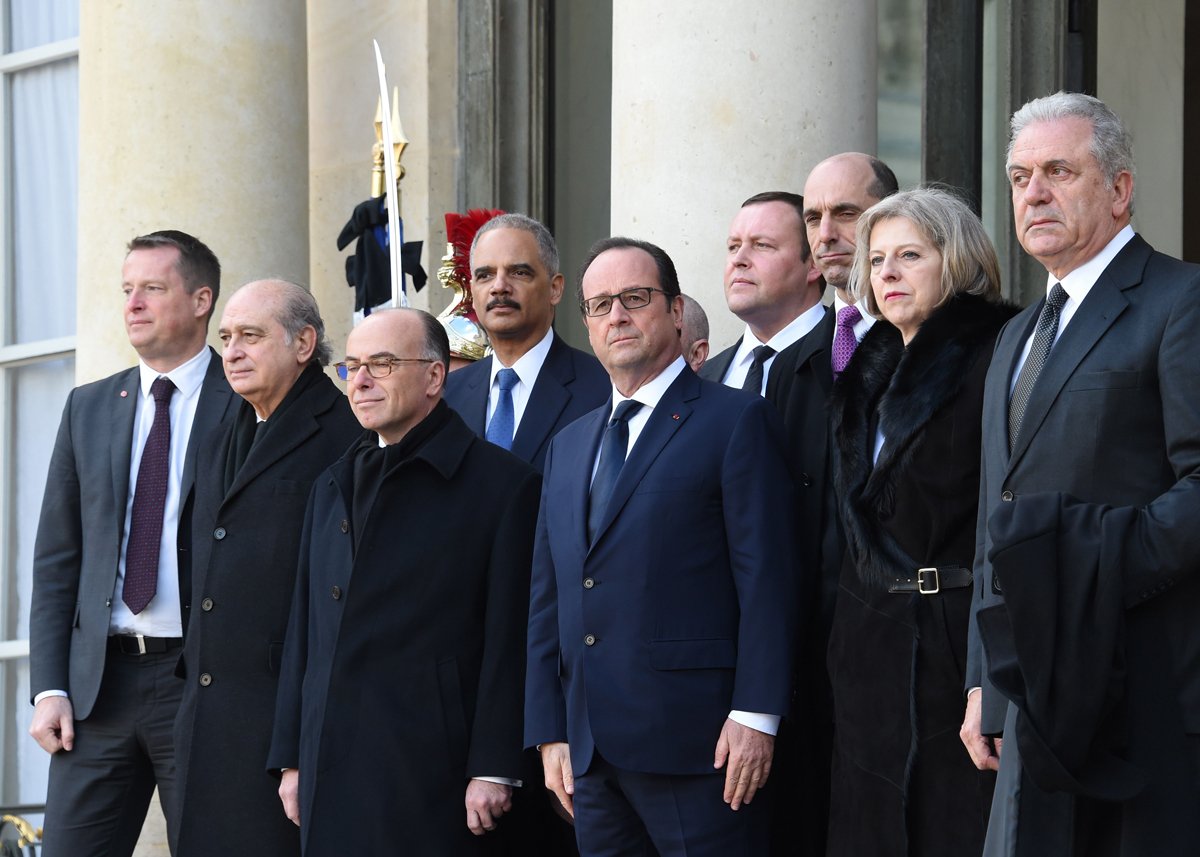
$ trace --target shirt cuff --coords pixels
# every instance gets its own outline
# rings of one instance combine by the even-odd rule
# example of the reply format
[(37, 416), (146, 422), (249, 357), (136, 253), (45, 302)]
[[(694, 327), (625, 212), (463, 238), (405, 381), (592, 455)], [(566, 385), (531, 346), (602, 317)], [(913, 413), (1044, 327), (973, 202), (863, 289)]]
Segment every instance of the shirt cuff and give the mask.
[(67, 691), (53, 689), (43, 691), (35, 695), (33, 702), (35, 706), (44, 699), (52, 697), (60, 697), (69, 698)]
[(768, 714), (747, 712), (734, 710), (729, 713), (729, 719), (742, 725), (775, 737), (778, 732), (781, 716)]
[(522, 787), (523, 783), (522, 780), (499, 777), (478, 776), (471, 779), (475, 780), (514, 787)]
[(971, 695), (982, 690), (980, 686), (977, 686), (969, 689), (966, 694), (966, 698), (969, 699)]

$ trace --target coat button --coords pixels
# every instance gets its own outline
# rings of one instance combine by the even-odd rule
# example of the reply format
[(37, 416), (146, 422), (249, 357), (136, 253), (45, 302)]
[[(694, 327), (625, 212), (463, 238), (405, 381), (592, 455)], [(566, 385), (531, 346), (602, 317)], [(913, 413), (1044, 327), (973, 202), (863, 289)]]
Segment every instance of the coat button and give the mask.
[(1001, 493), (1001, 500), (1004, 502), (1012, 502), (1014, 499), (1014, 494), (1010, 491), (1007, 490)]
[(214, 530), (213, 535), (216, 540), (221, 540), (225, 538), (226, 534), (226, 529), (223, 527), (218, 527)]
[(596, 641), (596, 637), (591, 634), (587, 634), (584, 638), (584, 642), (586, 646), (593, 646)]
[(348, 533), (350, 528), (350, 524), (347, 519), (343, 519), (340, 524), (340, 528), (343, 533)]
[(593, 578), (588, 577), (583, 580), (583, 585), (585, 589), (591, 589), (595, 586), (595, 582)]
[(801, 483), (804, 487), (810, 487), (812, 483), (812, 478), (806, 473), (801, 473), (799, 478)]
[(213, 609), (214, 603), (211, 597), (205, 597), (201, 602), (201, 609), (206, 612), (209, 612)]
[(342, 590), (340, 586), (334, 585), (331, 591), (332, 598), (339, 601), (342, 595)]
[(206, 687), (210, 686), (212, 682), (212, 677), (208, 672), (202, 673), (199, 677), (199, 682), (201, 686)]

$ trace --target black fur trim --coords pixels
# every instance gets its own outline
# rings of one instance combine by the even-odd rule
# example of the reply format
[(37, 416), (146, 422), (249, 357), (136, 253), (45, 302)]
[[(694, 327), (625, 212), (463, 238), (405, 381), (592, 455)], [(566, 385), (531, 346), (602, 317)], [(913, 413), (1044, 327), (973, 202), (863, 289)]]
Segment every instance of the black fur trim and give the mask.
[[(863, 582), (875, 588), (885, 587), (896, 575), (910, 575), (918, 565), (878, 523), (880, 513), (887, 514), (893, 509), (897, 481), (903, 479), (928, 423), (940, 409), (953, 401), (982, 349), (990, 350), (1000, 328), (1019, 308), (969, 295), (957, 295), (937, 309), (926, 319), (906, 349), (898, 331), (886, 321), (877, 322), (860, 343), (847, 369), (834, 385), (830, 401), (834, 480), (849, 552)], [(877, 428), (881, 430), (886, 440), (877, 463), (872, 463)]]

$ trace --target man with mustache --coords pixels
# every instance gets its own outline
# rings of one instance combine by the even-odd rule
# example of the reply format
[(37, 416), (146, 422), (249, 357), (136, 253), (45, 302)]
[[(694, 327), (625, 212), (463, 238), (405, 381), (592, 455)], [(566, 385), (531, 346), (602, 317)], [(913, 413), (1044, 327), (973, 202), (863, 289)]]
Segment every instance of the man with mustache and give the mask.
[[(782, 726), (778, 751), (782, 768), (776, 786), (787, 793), (787, 804), (799, 807), (798, 816), (780, 816), (773, 831), (774, 855), (824, 855), (825, 828), (828, 814), (830, 757), (832, 752), (832, 715), (824, 657), (844, 548), (844, 537), (836, 514), (832, 477), (830, 472), (827, 400), (834, 381), (875, 319), (861, 305), (850, 304), (847, 290), (856, 243), (855, 232), (861, 212), (898, 189), (895, 176), (883, 161), (861, 153), (842, 153), (823, 160), (810, 173), (804, 187), (803, 219), (815, 267), (834, 290), (832, 307), (808, 334), (779, 354), (769, 375), (766, 396), (781, 411), (788, 433), (796, 476), (799, 514), (797, 520), (804, 575), (805, 638), (799, 641), (798, 701)], [(809, 832), (805, 837), (795, 837), (789, 823)]]
[(803, 221), (803, 197), (783, 190), (756, 194), (744, 202), (733, 221), (728, 234), (724, 286), (728, 309), (747, 325), (740, 339), (708, 362), (700, 377), (762, 394), (766, 392), (769, 371), (778, 354), (804, 336), (819, 323), (827, 311), (819, 304), (823, 288), (819, 269), (815, 269)]
[(511, 213), (497, 216), (480, 227), (471, 247), (472, 296), (479, 320), (489, 337), (493, 354), (449, 375), (444, 398), (477, 434), (504, 448), (541, 470), (550, 439), (564, 426), (603, 403), (609, 392), (608, 378), (594, 357), (567, 345), (553, 330), (554, 313), (563, 293), (564, 282), (554, 239), (543, 224), (524, 215)]
[(1200, 832), (1200, 635), (1195, 628), (1200, 606), (1200, 375), (1195, 336), (1200, 323), (1200, 268), (1157, 252), (1131, 227), (1135, 170), (1129, 132), (1110, 108), (1093, 96), (1060, 92), (1026, 104), (1013, 115), (1006, 167), (1019, 243), (1047, 270), (1044, 298), (1007, 323), (997, 341), (983, 396), (983, 442), (972, 621), (965, 681), (969, 694), (961, 736), (978, 768), (999, 768), (985, 855), (1194, 855)]

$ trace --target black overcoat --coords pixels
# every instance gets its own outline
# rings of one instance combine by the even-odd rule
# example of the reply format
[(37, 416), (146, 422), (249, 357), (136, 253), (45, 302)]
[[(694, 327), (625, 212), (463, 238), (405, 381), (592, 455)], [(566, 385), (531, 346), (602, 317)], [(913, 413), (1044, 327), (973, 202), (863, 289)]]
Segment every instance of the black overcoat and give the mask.
[(472, 776), (520, 778), (525, 643), (532, 548), (541, 484), (536, 471), (513, 455), (475, 436), (458, 415), (440, 404), (446, 422), (414, 454), (386, 473), (360, 533), (351, 525), (355, 449), (336, 462), (315, 484), (306, 518), (296, 590), (285, 650), (269, 766), (299, 768), (302, 847), (307, 855), (364, 854), (476, 854), (493, 845), (490, 837), (474, 837), (466, 826), (465, 789)]
[(336, 459), (362, 434), (344, 395), (315, 364), (305, 370), (248, 455), (227, 492), (224, 482), (225, 460), (239, 420), (211, 436), (198, 461), (193, 529), (193, 614), (187, 632), (182, 667), (186, 683), (175, 733), (183, 814), (175, 856), (223, 854), (299, 854), (297, 829), (285, 816), (277, 794), (278, 782), (265, 768), (274, 716), (275, 694), (295, 577), (303, 516), (313, 479)]
[[(881, 321), (867, 334), (832, 392), (831, 407), (834, 479), (848, 546), (836, 600), (828, 660), (834, 699), (835, 741), (828, 854), (833, 855), (896, 855), (966, 857), (982, 849), (994, 776), (976, 771), (959, 739), (971, 588), (946, 589), (935, 595), (888, 592), (890, 580), (915, 577), (918, 567), (972, 567), (978, 495), (983, 382), (996, 333), (1014, 309), (961, 294), (933, 311), (906, 348), (894, 327)], [(876, 462), (872, 463), (877, 430), (886, 438)]]

